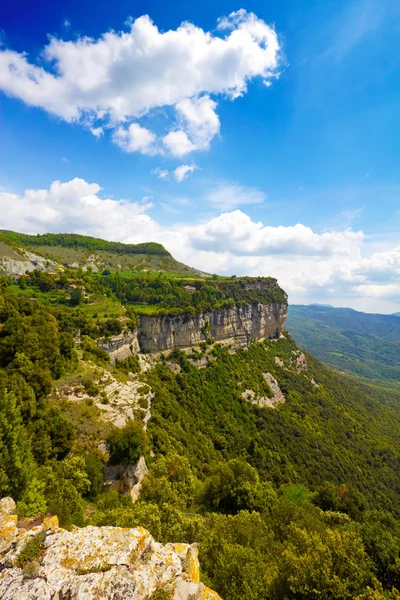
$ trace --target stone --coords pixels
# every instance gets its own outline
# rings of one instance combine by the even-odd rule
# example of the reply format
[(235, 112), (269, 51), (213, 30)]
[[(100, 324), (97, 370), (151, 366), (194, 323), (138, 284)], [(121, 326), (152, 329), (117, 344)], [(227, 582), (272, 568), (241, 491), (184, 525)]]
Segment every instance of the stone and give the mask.
[[(45, 518), (42, 523), (27, 531), (16, 529), (17, 515), (3, 514), (3, 522), (13, 523), (13, 543), (0, 552), (0, 599), (5, 600), (148, 600), (157, 589), (166, 589), (174, 600), (221, 600), (219, 596), (201, 583), (197, 548), (196, 544), (161, 544), (156, 542), (148, 531), (143, 528), (99, 527), (88, 526), (67, 531), (58, 527), (58, 520), (55, 516)], [(18, 556), (28, 540), (39, 532), (45, 533), (42, 550), (22, 569), (18, 567)], [(10, 510), (12, 506), (11, 502), (2, 504)]]
[(11, 515), (15, 514), (16, 510), (16, 505), (14, 501), (11, 497), (5, 497), (0, 500), (0, 516), (5, 515)]
[(7, 551), (11, 546), (16, 539), (17, 531), (17, 515), (3, 515), (0, 519), (0, 553)]
[(107, 486), (112, 486), (119, 492), (131, 496), (133, 502), (137, 501), (141, 487), (141, 483), (148, 471), (143, 455), (135, 465), (122, 466), (122, 465), (106, 466), (104, 470), (104, 479)]
[(206, 340), (205, 332), (217, 342), (231, 345), (236, 348), (248, 347), (252, 342), (279, 337), (284, 325), (287, 314), (287, 303), (256, 304), (249, 305), (195, 315), (190, 318), (184, 315), (173, 317), (141, 316), (139, 325), (138, 336), (139, 344), (142, 351), (159, 352), (176, 348), (186, 348), (195, 346)]

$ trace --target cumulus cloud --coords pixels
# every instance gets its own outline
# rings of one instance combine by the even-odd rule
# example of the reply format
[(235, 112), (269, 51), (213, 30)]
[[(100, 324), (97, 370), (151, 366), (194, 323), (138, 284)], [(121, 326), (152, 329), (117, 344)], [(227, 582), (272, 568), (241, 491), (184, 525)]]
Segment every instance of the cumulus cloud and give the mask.
[(144, 154), (153, 155), (157, 152), (154, 146), (154, 144), (156, 137), (152, 132), (136, 123), (132, 123), (126, 128), (120, 127), (113, 133), (113, 141), (119, 146), (127, 152), (136, 152), (138, 151)]
[(353, 256), (357, 255), (363, 236), (362, 232), (355, 232), (349, 230), (316, 234), (310, 228), (300, 224), (293, 226), (265, 226), (260, 222), (255, 222), (247, 215), (239, 210), (229, 213), (225, 213), (192, 230), (192, 246), (202, 250), (207, 249), (217, 251), (228, 251), (233, 254), (262, 256), (272, 254), (289, 255), (313, 255), (324, 256), (333, 254), (338, 255)]
[(224, 274), (271, 275), (276, 277), (289, 294), (290, 301), (330, 301), (335, 297), (342, 305), (347, 304), (367, 310), (396, 310), (395, 302), (400, 298), (400, 245), (385, 251), (368, 253), (367, 240), (362, 232), (349, 229), (319, 233), (302, 224), (275, 227), (256, 222), (240, 210), (223, 213), (218, 217), (192, 225), (179, 224), (163, 227), (147, 213), (153, 207), (148, 198), (139, 203), (126, 200), (113, 200), (102, 196), (100, 185), (77, 178), (63, 183), (55, 180), (48, 189), (27, 190), (21, 195), (0, 191), (0, 206), (3, 227), (30, 233), (57, 232), (71, 231), (126, 242), (157, 241), (164, 244), (177, 259), (202, 270)]
[[(212, 95), (234, 99), (246, 93), (248, 84), (255, 76), (267, 83), (278, 75), (280, 47), (275, 30), (257, 16), (242, 9), (219, 21), (217, 33), (208, 32), (188, 22), (182, 23), (177, 29), (161, 32), (148, 16), (143, 16), (129, 23), (124, 31), (109, 31), (97, 38), (83, 37), (67, 41), (52, 36), (42, 52), (40, 65), (25, 54), (4, 48), (0, 52), (0, 89), (31, 106), (38, 107), (69, 122), (80, 122), (95, 134), (105, 127), (118, 128), (112, 139), (128, 152), (160, 153), (166, 150), (177, 156), (182, 156), (194, 150), (206, 150), (221, 128)], [(168, 132), (149, 132), (144, 141), (138, 140), (138, 132), (130, 129), (131, 125), (152, 111), (161, 107), (171, 107), (175, 112), (175, 122)]]
[(213, 137), (219, 132), (220, 126), (220, 121), (215, 111), (216, 103), (207, 96), (191, 100), (187, 99), (177, 103), (176, 109), (181, 122), (181, 128), (169, 132), (163, 139), (164, 146), (168, 148), (173, 155), (182, 156), (196, 150), (207, 150)]
[(126, 200), (113, 200), (100, 197), (101, 187), (96, 183), (89, 183), (79, 177), (67, 182), (54, 181), (48, 189), (27, 189), (22, 196), (4, 191), (0, 192), (0, 210), (3, 216), (2, 223), (3, 228), (32, 233), (42, 233), (47, 231), (58, 232), (74, 232), (96, 236), (104, 236), (114, 240), (119, 231), (126, 235), (128, 230), (133, 238), (143, 241), (147, 238), (152, 237), (159, 226), (146, 213), (152, 205), (150, 201), (140, 202), (133, 202)]
[(241, 186), (237, 184), (229, 182), (222, 182), (210, 190), (206, 195), (206, 200), (221, 210), (231, 210), (239, 206), (259, 204), (263, 203), (266, 197), (265, 193), (255, 188)]

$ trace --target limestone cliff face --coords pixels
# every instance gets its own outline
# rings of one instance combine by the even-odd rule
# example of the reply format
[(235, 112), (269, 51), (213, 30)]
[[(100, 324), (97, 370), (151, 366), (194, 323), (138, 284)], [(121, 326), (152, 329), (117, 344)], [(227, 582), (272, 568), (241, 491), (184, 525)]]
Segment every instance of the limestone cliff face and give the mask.
[(265, 304), (256, 303), (249, 305), (200, 314), (190, 317), (183, 315), (172, 317), (141, 316), (138, 334), (140, 349), (152, 352), (195, 346), (210, 337), (216, 341), (231, 344), (235, 347), (246, 347), (252, 342), (279, 336), (283, 328), (287, 314), (287, 303), (277, 303)]
[[(14, 501), (10, 498), (3, 498), (0, 502), (0, 599), (5, 600), (149, 600), (158, 596), (160, 590), (165, 590), (166, 596), (174, 600), (221, 600), (219, 596), (201, 583), (196, 544), (162, 544), (155, 542), (149, 532), (142, 528), (98, 527), (75, 528), (70, 532), (58, 527), (58, 517), (46, 517), (41, 524), (25, 524), (25, 528), (18, 528)], [(32, 550), (32, 540), (36, 543)]]
[(138, 339), (138, 331), (133, 331), (135, 332), (121, 333), (120, 335), (112, 337), (109, 340), (99, 343), (99, 347), (109, 353), (113, 362), (117, 359), (124, 359), (131, 355), (140, 352), (140, 349)]

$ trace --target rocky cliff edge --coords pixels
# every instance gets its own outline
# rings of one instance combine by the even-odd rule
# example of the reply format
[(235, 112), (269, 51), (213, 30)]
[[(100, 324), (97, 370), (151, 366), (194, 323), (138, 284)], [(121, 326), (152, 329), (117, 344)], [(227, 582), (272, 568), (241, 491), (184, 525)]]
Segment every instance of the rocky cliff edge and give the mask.
[(33, 520), (24, 523), (25, 527), (20, 527), (15, 512), (15, 502), (10, 498), (3, 498), (0, 502), (0, 599), (7, 600), (151, 600), (159, 599), (182, 600), (221, 600), (219, 596), (200, 582), (197, 545), (170, 543), (165, 545), (155, 542), (149, 532), (142, 528), (96, 527), (74, 528), (71, 532), (58, 527), (57, 516), (46, 517), (40, 524)]

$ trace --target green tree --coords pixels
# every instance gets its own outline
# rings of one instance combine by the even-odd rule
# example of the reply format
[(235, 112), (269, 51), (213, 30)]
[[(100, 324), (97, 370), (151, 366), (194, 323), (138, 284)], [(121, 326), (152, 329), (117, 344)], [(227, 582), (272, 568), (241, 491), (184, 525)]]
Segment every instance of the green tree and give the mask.
[(109, 435), (107, 439), (109, 445), (110, 455), (110, 464), (132, 465), (136, 463), (140, 457), (148, 452), (148, 442), (146, 433), (142, 425), (134, 421), (129, 421), (122, 429), (114, 428)]
[(21, 498), (30, 480), (35, 469), (35, 465), (31, 450), (30, 442), (26, 434), (22, 421), (20, 411), (17, 406), (15, 395), (13, 393), (0, 390), (0, 496), (6, 495), (10, 495), (17, 500)]

